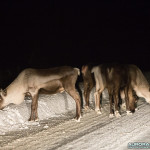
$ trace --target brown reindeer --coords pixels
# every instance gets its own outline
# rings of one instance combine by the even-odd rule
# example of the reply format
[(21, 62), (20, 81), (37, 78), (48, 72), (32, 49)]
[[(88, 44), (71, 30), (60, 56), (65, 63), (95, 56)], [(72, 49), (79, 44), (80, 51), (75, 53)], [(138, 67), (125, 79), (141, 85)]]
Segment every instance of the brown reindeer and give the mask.
[(76, 103), (76, 117), (77, 121), (80, 121), (81, 111), (81, 106), (80, 97), (78, 93), (75, 88), (75, 84), (78, 77), (80, 73), (79, 69), (70, 67), (71, 66), (61, 66), (63, 67), (58, 67), (47, 69), (26, 69), (21, 72), (18, 76), (6, 89), (1, 91), (0, 98), (0, 109), (4, 108), (6, 106), (11, 103), (18, 104), (22, 103), (26, 94), (31, 96), (32, 98), (31, 111), (31, 115), (29, 119), (29, 121), (38, 119), (37, 106), (38, 108), (38, 99), (39, 93), (47, 93), (52, 94), (65, 91), (71, 96), (72, 96)]
[(133, 88), (136, 93), (136, 94), (138, 97), (142, 97), (145, 98), (146, 102), (149, 103), (150, 103), (150, 86), (147, 80), (140, 69), (136, 66), (134, 65), (128, 65), (129, 69), (129, 71), (131, 79), (131, 84)]
[[(113, 113), (112, 106), (112, 99), (114, 99), (115, 107), (116, 111), (115, 113), (118, 118), (120, 116), (118, 107), (119, 99), (118, 95), (120, 94), (120, 90), (123, 90), (125, 95), (126, 103), (127, 107), (127, 111), (128, 113), (130, 109), (133, 113), (135, 108), (133, 107), (134, 105), (135, 98), (133, 97), (131, 84), (130, 83), (130, 77), (128, 73), (128, 67), (124, 65), (114, 64), (103, 64), (92, 68), (87, 66), (81, 67), (87, 69), (82, 69), (82, 73), (84, 81), (89, 83), (87, 84), (84, 83), (84, 93), (90, 94), (90, 90), (87, 90), (87, 89), (86, 85), (90, 84), (91, 82), (88, 82), (88, 81), (88, 77), (90, 79), (92, 78), (92, 74), (89, 73), (92, 72), (93, 72), (95, 77), (96, 83), (96, 91), (94, 95), (95, 97), (95, 109), (97, 112), (97, 113), (101, 114), (100, 107), (100, 96), (103, 90), (106, 88), (108, 89), (110, 104), (110, 117), (111, 117)], [(87, 103), (89, 101), (89, 97), (85, 97)], [(91, 88), (92, 87), (94, 86), (92, 82), (92, 84)], [(87, 76), (85, 81), (85, 77), (83, 76)], [(94, 80), (89, 80), (89, 81), (93, 81)], [(130, 98), (130, 102), (129, 100)], [(88, 106), (88, 103), (87, 104)]]
[(120, 117), (118, 103), (119, 105), (119, 97), (120, 89), (124, 89), (125, 97), (127, 107), (127, 111), (129, 109), (128, 104), (129, 106), (128, 99), (128, 90), (130, 86), (130, 82), (128, 74), (128, 70), (126, 66), (115, 64), (104, 64), (97, 66), (92, 69), (92, 71), (94, 74), (96, 82), (95, 103), (96, 105), (95, 109), (100, 113), (101, 113), (100, 108), (100, 96), (103, 90), (106, 88), (108, 89), (110, 105), (110, 117), (111, 117), (113, 113), (112, 106), (112, 99), (114, 99), (115, 109), (115, 113), (116, 117)]

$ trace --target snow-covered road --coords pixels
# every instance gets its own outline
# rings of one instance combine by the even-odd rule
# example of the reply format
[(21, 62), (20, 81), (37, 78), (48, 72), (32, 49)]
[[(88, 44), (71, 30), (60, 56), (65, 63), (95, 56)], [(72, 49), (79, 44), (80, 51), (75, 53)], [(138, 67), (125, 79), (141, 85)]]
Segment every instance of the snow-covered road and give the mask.
[[(101, 150), (127, 150), (128, 143), (135, 142), (141, 142), (150, 143), (150, 104), (147, 104), (143, 98), (138, 101), (138, 109), (133, 115), (127, 116), (125, 112), (122, 109), (122, 117), (109, 119), (109, 105), (107, 92), (105, 91), (103, 94), (103, 106), (101, 115), (97, 115), (95, 111), (92, 109), (88, 111), (83, 110), (83, 116), (80, 123), (72, 119), (75, 115), (75, 102), (69, 95), (65, 93), (53, 95), (41, 95), (39, 99), (39, 107), (38, 109), (40, 121), (38, 122), (29, 123), (27, 120), (30, 114), (30, 107), (31, 101), (26, 101), (22, 104), (17, 106), (16, 105), (12, 105), (6, 108), (5, 111), (0, 111), (0, 149), (4, 150), (25, 150), (30, 149), (35, 150), (49, 150), (53, 149), (64, 150)], [(94, 106), (93, 99), (93, 92), (92, 90), (90, 101), (92, 107)]]
[(106, 102), (103, 106), (103, 115), (97, 115), (94, 110), (89, 110), (88, 112), (84, 112), (81, 121), (79, 123), (71, 119), (74, 114), (74, 112), (67, 113), (66, 115), (58, 117), (54, 117), (53, 119), (43, 120), (36, 124), (28, 126), (28, 129), (6, 133), (5, 135), (0, 136), (1, 145), (1, 149), (16, 149), (14, 150), (35, 149), (43, 150), (50, 149), (68, 150), (72, 149), (79, 150), (86, 149), (84, 150), (90, 149), (89, 150), (93, 149), (97, 150), (102, 149), (107, 150), (114, 149), (112, 150), (119, 149), (117, 150), (123, 149), (127, 149), (128, 142), (146, 142), (150, 143), (150, 128), (149, 130), (150, 122), (150, 105), (143, 100), (138, 101), (138, 106), (139, 110), (132, 115), (128, 117), (124, 111), (122, 111), (122, 118), (115, 118), (111, 119), (108, 117), (109, 113), (109, 105), (107, 99)]

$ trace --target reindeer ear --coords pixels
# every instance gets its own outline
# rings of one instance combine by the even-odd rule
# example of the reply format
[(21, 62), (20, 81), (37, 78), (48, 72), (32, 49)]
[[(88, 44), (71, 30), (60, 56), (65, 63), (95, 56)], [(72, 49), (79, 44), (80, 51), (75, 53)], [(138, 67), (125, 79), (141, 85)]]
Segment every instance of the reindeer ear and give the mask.
[(4, 90), (0, 89), (0, 93), (2, 96), (6, 96), (7, 94), (7, 90), (5, 88)]
[(4, 89), (3, 92), (4, 96), (7, 96), (7, 89)]

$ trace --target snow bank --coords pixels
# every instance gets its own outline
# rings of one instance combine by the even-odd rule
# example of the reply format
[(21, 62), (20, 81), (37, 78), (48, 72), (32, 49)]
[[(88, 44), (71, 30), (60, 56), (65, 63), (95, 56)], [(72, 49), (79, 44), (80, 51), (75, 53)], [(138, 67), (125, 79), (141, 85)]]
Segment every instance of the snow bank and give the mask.
[[(30, 118), (31, 108), (31, 100), (25, 100), (22, 104), (18, 105), (14, 105), (12, 104), (4, 108), (4, 110), (0, 110), (0, 133), (2, 136), (6, 132), (18, 129), (24, 129), (29, 127), (27, 125), (33, 124), (37, 124), (39, 123), (28, 122), (29, 116)], [(50, 95), (41, 95), (39, 96), (38, 105), (38, 115), (40, 120), (47, 119), (53, 117), (58, 117), (61, 115), (70, 111), (74, 111), (75, 114), (76, 105), (75, 102), (72, 97), (65, 92), (60, 94), (61, 93)]]

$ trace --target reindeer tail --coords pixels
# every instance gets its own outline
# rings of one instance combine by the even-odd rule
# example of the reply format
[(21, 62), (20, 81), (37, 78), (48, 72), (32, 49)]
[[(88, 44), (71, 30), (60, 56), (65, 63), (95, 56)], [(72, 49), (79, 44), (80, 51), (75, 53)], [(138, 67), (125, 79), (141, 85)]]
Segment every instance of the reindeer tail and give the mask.
[(78, 73), (79, 76), (80, 74), (80, 69), (76, 68), (74, 68)]

